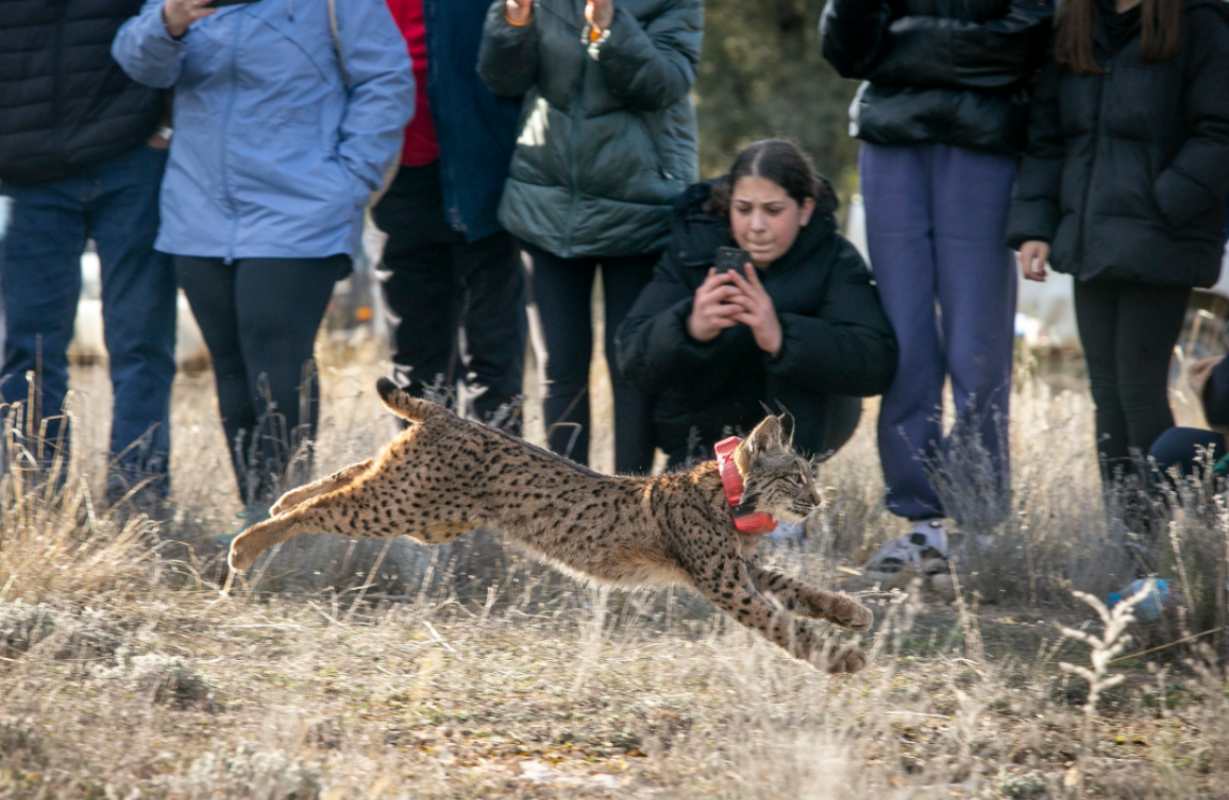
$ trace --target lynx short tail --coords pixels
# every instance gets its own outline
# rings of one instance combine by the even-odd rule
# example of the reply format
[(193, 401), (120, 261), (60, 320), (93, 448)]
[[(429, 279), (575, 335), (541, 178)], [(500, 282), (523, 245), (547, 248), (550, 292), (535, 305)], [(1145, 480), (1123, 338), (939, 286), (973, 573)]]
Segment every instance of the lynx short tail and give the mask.
[(377, 380), (376, 389), (383, 403), (390, 411), (399, 416), (410, 421), (422, 421), (436, 411), (439, 407), (427, 401), (415, 398), (400, 388), (390, 378), (382, 377)]

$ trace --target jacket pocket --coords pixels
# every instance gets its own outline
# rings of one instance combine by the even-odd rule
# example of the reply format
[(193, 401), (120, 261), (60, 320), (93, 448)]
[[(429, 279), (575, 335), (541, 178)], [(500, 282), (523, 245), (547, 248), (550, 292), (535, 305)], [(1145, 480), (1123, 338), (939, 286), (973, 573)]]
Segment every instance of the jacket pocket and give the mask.
[(1157, 178), (1153, 185), (1153, 195), (1163, 220), (1172, 231), (1182, 231), (1193, 221), (1210, 211), (1221, 201), (1219, 197), (1208, 192), (1203, 186), (1170, 168), (1163, 171)]

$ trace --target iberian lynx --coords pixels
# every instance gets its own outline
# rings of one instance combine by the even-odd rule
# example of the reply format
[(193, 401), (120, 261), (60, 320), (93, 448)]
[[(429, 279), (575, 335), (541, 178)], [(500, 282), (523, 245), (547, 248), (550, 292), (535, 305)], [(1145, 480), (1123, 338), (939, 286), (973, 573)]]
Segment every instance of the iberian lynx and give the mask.
[[(376, 388), (388, 409), (412, 423), (376, 456), (283, 495), (271, 510), (272, 517), (247, 529), (233, 541), (228, 560), (233, 571), (245, 570), (268, 548), (303, 532), (329, 532), (352, 537), (391, 537), (404, 534), (426, 544), (441, 544), (481, 526), (510, 537), (556, 567), (577, 576), (621, 587), (680, 585), (695, 590), (740, 623), (755, 630), (796, 657), (833, 672), (857, 671), (866, 661), (855, 646), (829, 651), (801, 615), (862, 631), (873, 620), (869, 610), (848, 596), (817, 590), (793, 578), (760, 567), (751, 558), (757, 538), (736, 531), (714, 460), (685, 471), (651, 477), (605, 476), (488, 426), (461, 419), (442, 406), (410, 396), (383, 378)], [(792, 452), (779, 417), (768, 415), (735, 450), (732, 459), (745, 485), (738, 513), (765, 512), (780, 520), (799, 522), (817, 501), (811, 464)]]

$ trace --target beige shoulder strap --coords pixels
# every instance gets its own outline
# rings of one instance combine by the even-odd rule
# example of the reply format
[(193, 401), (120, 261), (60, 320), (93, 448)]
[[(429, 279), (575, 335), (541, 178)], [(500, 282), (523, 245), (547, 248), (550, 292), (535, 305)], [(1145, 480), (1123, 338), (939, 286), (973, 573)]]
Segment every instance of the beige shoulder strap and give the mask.
[(331, 37), (336, 57), (343, 80), (347, 87), (350, 85), (350, 77), (346, 66), (344, 57), (341, 46), (341, 40), (336, 8), (336, 0), (327, 0), (327, 4)]

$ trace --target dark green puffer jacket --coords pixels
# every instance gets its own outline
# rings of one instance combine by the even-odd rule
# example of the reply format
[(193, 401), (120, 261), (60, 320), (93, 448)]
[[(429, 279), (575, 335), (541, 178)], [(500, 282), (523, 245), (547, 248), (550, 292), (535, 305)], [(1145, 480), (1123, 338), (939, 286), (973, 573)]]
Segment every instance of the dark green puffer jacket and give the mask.
[(698, 175), (697, 125), (689, 95), (700, 53), (703, 19), (702, 0), (616, 0), (614, 20), (605, 40), (593, 45), (581, 41), (585, 30), (583, 0), (535, 0), (531, 25), (517, 29), (505, 22), (505, 0), (495, 0), (488, 13), (479, 58), (479, 73), (497, 95), (524, 95), (519, 138), (500, 208), (500, 221), (513, 235), (562, 258), (645, 254), (663, 248), (668, 237), (672, 202)]

